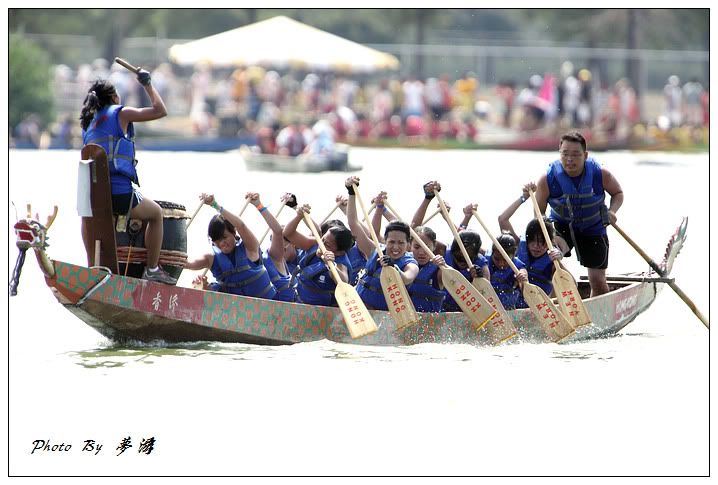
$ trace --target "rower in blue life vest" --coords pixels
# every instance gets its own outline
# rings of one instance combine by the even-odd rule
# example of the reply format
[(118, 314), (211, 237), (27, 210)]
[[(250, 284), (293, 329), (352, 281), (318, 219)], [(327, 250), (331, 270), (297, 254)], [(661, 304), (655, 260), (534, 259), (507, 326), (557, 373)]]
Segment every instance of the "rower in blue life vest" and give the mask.
[[(262, 251), (263, 263), (277, 292), (274, 300), (292, 302), (296, 301), (296, 274), (292, 270), (297, 266), (298, 260), (297, 250), (291, 242), (283, 236), (283, 228), (269, 209), (260, 212), (271, 231), (270, 236), (270, 247)], [(291, 208), (296, 208), (297, 204), (294, 194), (285, 193), (280, 200)], [(259, 194), (252, 193), (252, 197), (256, 196), (256, 200), (260, 207)], [(296, 263), (290, 265), (290, 261)]]
[[(417, 312), (441, 312), (446, 295), (440, 276), (440, 267), (445, 264), (444, 257), (436, 253), (432, 259), (429, 255), (413, 236), (410, 243), (411, 254), (417, 262), (419, 269), (417, 276), (407, 289)], [(413, 230), (433, 253), (436, 249), (436, 234), (431, 228), (424, 226), (418, 226)]]
[[(240, 217), (223, 208), (215, 199), (213, 195), (203, 193), (200, 198), (206, 204), (216, 209), (218, 213), (210, 221), (208, 228), (208, 235), (213, 244), (211, 252), (188, 262), (184, 268), (192, 270), (210, 269), (216, 281), (208, 286), (210, 290), (246, 296), (271, 299), (275, 298), (277, 292), (263, 263), (257, 238)], [(247, 193), (247, 197), (260, 213), (269, 211), (262, 205), (257, 193)]]
[(517, 247), (516, 240), (508, 233), (502, 232), (496, 239), (518, 269), (519, 273), (515, 274), (501, 252), (494, 245), (488, 259), (489, 259), (488, 266), (490, 273), (490, 281), (502, 304), (506, 310), (510, 310), (518, 308), (526, 308), (527, 305), (523, 298), (521, 290), (523, 283), (528, 281), (528, 274), (524, 263), (516, 257)]
[[(84, 101), (80, 117), (80, 122), (83, 132), (83, 145), (96, 144), (102, 147), (107, 155), (110, 177), (113, 214), (125, 216), (124, 220), (137, 219), (148, 222), (144, 239), (147, 249), (147, 260), (143, 278), (149, 280), (174, 285), (176, 280), (159, 267), (159, 259), (163, 238), (163, 216), (161, 207), (155, 202), (143, 196), (137, 189), (139, 182), (135, 166), (134, 122), (142, 122), (154, 120), (166, 116), (167, 110), (160, 95), (151, 84), (150, 73), (141, 68), (137, 74), (138, 81), (143, 86), (151, 102), (151, 107), (136, 108), (122, 105), (122, 100), (113, 84), (105, 80), (97, 80), (91, 85)], [(86, 234), (85, 222), (83, 217), (82, 232)]]
[[(523, 185), (521, 197), (513, 201), (498, 218), (499, 226), (501, 230), (509, 233), (518, 243), (517, 257), (525, 264), (528, 274), (529, 282), (542, 288), (547, 295), (552, 296), (553, 289), (552, 278), (555, 268), (553, 261), (562, 259), (563, 255), (561, 250), (555, 246), (550, 252), (538, 219), (532, 219), (526, 227), (525, 234), (519, 237), (513, 229), (510, 219), (521, 205), (530, 198), (529, 190), (537, 190), (534, 182)], [(544, 218), (547, 231), (553, 244), (554, 232), (553, 225), (550, 220)]]
[[(365, 270), (357, 285), (357, 292), (368, 309), (387, 310), (387, 305), (380, 282), (380, 276), (383, 267), (391, 265), (397, 269), (405, 285), (410, 285), (418, 274), (419, 268), (416, 261), (408, 250), (408, 243), (410, 236), (409, 226), (405, 223), (400, 221), (393, 221), (388, 224), (384, 232), (385, 243), (381, 245), (384, 257), (380, 258), (373, 241), (362, 228), (357, 216), (356, 199), (353, 185), (359, 185), (359, 177), (353, 176), (346, 179), (345, 184), (348, 194), (347, 216), (349, 227), (356, 240), (357, 246), (367, 259)], [(377, 206), (383, 205), (384, 200), (376, 199)], [(375, 217), (380, 219), (382, 215), (380, 211)]]
[(332, 225), (324, 223), (321, 227), (312, 220), (322, 239), (327, 252), (323, 252), (312, 236), (308, 237), (297, 231), (298, 226), (304, 219), (304, 213), (310, 213), (311, 209), (309, 205), (305, 204), (296, 207), (297, 215), (284, 227), (283, 234), (297, 249), (303, 250), (303, 254), (298, 264), (297, 283), (297, 302), (316, 305), (329, 306), (338, 306), (334, 294), (336, 283), (332, 278), (327, 262), (331, 261), (335, 263), (339, 276), (343, 282), (348, 282), (352, 268), (347, 253), (353, 242), (351, 231), (340, 222)]
[[(585, 139), (578, 131), (562, 135), (559, 145), (559, 159), (551, 163), (546, 173), (540, 177), (537, 183), (536, 196), (541, 214), (545, 213), (547, 204), (551, 207), (550, 218), (554, 223), (556, 231), (555, 241), (559, 247), (575, 248), (580, 264), (587, 268), (592, 297), (607, 293), (609, 289), (606, 279), (606, 269), (608, 265), (609, 245), (606, 229), (607, 225), (616, 221), (616, 213), (623, 203), (624, 195), (619, 182), (608, 170), (600, 166), (593, 158), (589, 158)], [(605, 199), (606, 192), (610, 195), (610, 205), (606, 208)]]

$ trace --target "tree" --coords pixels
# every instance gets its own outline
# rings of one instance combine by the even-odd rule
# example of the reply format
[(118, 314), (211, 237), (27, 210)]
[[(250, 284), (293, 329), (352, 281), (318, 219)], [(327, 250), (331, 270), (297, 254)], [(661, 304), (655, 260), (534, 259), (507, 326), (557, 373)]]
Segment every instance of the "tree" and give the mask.
[(20, 34), (11, 34), (9, 40), (9, 60), (8, 119), (10, 127), (14, 127), (26, 116), (31, 113), (37, 114), (46, 125), (53, 117), (53, 99), (50, 87), (50, 75), (51, 63), (47, 53)]

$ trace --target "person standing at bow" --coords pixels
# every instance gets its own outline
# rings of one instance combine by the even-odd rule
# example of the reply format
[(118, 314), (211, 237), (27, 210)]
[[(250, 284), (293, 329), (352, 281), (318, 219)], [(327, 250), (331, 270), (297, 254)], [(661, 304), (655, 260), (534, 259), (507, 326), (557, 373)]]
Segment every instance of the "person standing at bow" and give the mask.
[[(559, 148), (560, 158), (550, 164), (546, 174), (542, 175), (537, 182), (536, 197), (541, 213), (545, 213), (547, 204), (551, 206), (550, 218), (554, 223), (557, 234), (555, 238), (558, 247), (568, 246), (569, 250), (575, 247), (579, 263), (587, 268), (592, 297), (607, 293), (609, 289), (606, 279), (606, 269), (608, 265), (609, 243), (606, 230), (607, 225), (616, 222), (616, 213), (623, 203), (624, 195), (619, 182), (609, 171), (599, 165), (593, 158), (589, 158), (585, 139), (579, 132), (570, 132), (561, 137)], [(605, 193), (610, 194), (610, 206), (605, 206)]]
[(105, 80), (97, 80), (92, 84), (84, 101), (80, 117), (80, 122), (83, 132), (83, 146), (92, 143), (101, 146), (106, 152), (110, 175), (113, 213), (146, 221), (145, 243), (147, 247), (147, 262), (143, 277), (148, 280), (175, 285), (176, 280), (159, 267), (159, 258), (163, 237), (163, 216), (161, 207), (154, 201), (142, 196), (136, 188), (139, 182), (135, 166), (134, 122), (144, 122), (158, 119), (166, 116), (167, 112), (164, 102), (151, 83), (151, 77), (147, 71), (140, 69), (136, 77), (144, 88), (151, 102), (151, 107), (137, 108), (121, 105), (122, 101), (114, 85)]

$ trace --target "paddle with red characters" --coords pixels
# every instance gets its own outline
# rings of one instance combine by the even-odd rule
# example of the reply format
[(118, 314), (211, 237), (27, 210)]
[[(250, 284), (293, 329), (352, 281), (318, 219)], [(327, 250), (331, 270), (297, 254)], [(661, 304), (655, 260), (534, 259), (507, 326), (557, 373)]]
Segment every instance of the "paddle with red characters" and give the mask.
[[(440, 269), (440, 275), (443, 284), (457, 304), (470, 320), (474, 329), (478, 330), (484, 327), (497, 313), (486, 299), (471, 284), (459, 271), (445, 264)], [(410, 226), (410, 231), (413, 237), (417, 242), (432, 259), (435, 256), (417, 233)], [(395, 209), (391, 207), (387, 200), (385, 204), (399, 220), (403, 220)]]
[[(334, 295), (351, 337), (354, 339), (376, 332), (378, 328), (366, 307), (354, 287), (345, 282), (341, 279), (333, 261), (325, 261), (336, 284)], [(315, 240), (324, 254), (327, 251), (321, 237), (318, 232), (316, 227), (308, 213), (304, 212), (303, 215), (305, 223), (311, 231)]]
[[(564, 339), (573, 334), (575, 330), (566, 318), (555, 306), (551, 300), (541, 288), (526, 281), (523, 285), (523, 295), (525, 300), (538, 322), (542, 327), (549, 338), (555, 342), (559, 342)], [(492, 240), (495, 249), (499, 251), (516, 275), (520, 272), (509, 256), (492, 233), (480, 218), (477, 211), (473, 211), (474, 216)]]

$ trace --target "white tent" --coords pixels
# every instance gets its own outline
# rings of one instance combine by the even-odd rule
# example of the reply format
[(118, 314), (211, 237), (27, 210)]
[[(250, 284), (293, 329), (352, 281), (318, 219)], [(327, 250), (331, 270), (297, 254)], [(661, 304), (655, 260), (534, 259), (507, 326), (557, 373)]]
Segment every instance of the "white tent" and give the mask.
[(301, 68), (315, 70), (333, 70), (347, 72), (370, 72), (383, 69), (398, 69), (399, 61), (395, 56), (370, 48), (283, 16), (278, 16), (263, 21), (186, 43), (173, 45), (169, 51), (169, 60), (182, 65), (194, 65), (202, 62), (214, 67), (223, 67), (259, 65), (267, 67), (284, 68)]

